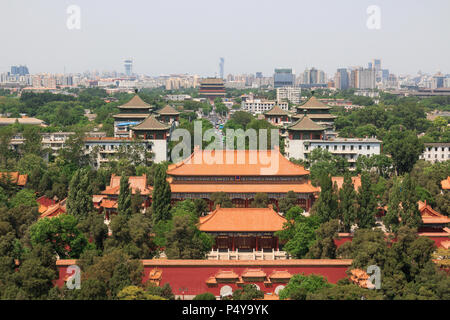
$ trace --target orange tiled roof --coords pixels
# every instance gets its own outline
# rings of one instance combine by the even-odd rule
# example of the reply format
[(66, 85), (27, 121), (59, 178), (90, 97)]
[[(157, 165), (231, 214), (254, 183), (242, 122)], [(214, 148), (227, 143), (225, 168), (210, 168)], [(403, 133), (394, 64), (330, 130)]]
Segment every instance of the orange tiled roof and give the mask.
[(446, 241), (441, 242), (441, 246), (446, 249), (449, 249), (450, 247), (450, 241), (448, 240)]
[(98, 203), (102, 201), (106, 196), (107, 195), (93, 195), (93, 201), (94, 203)]
[(282, 229), (286, 219), (277, 213), (271, 208), (221, 208), (219, 206), (214, 211), (205, 217), (201, 217), (198, 226), (199, 230), (212, 232), (217, 231), (242, 232), (274, 232)]
[(258, 300), (279, 300), (279, 296), (275, 294), (264, 294), (264, 298), (262, 299), (255, 299)]
[(0, 179), (4, 178), (6, 175), (9, 176), (10, 182), (19, 186), (25, 186), (27, 182), (28, 176), (29, 175), (23, 174), (25, 175), (20, 175), (19, 172), (0, 172)]
[(450, 218), (446, 216), (445, 216), (433, 209), (426, 202), (418, 201), (418, 204), (419, 210), (421, 214), (423, 223), (426, 224), (443, 224), (450, 223)]
[[(361, 177), (360, 175), (353, 177), (351, 177), (354, 188), (357, 192), (360, 187), (361, 187)], [(335, 183), (336, 183), (339, 191), (342, 187), (344, 182), (344, 177), (340, 176), (342, 177), (331, 177), (333, 185)]]
[(278, 271), (274, 270), (272, 274), (268, 277), (271, 279), (290, 279), (292, 276), (293, 275), (286, 270)]
[[(192, 155), (185, 160), (176, 164), (169, 165), (167, 173), (170, 175), (193, 176), (258, 176), (262, 175), (267, 176), (286, 176), (309, 175), (309, 171), (305, 170), (303, 166), (297, 165), (291, 162), (282, 155), (278, 149), (267, 151), (266, 156), (263, 151), (255, 150), (223, 150), (220, 154), (213, 150), (199, 150), (197, 147)], [(274, 172), (270, 171), (266, 172), (264, 171), (270, 168), (270, 164), (263, 164), (261, 160), (265, 161), (267, 157), (267, 163), (273, 159)], [(209, 159), (217, 159), (221, 162), (219, 163), (208, 164)]]
[(228, 271), (220, 270), (215, 276), (216, 279), (238, 279), (239, 277), (234, 271), (230, 270)]
[(370, 288), (374, 286), (369, 280), (369, 276), (364, 270), (358, 269), (352, 269), (351, 271), (350, 280), (359, 286), (363, 288)]
[(448, 176), (447, 179), (441, 181), (441, 183), (442, 189), (446, 190), (450, 190), (450, 176)]
[(45, 211), (41, 212), (41, 209), (39, 212), (41, 213), (40, 218), (46, 218), (44, 217), (50, 218), (60, 216), (58, 215), (66, 213), (66, 199), (65, 199), (61, 201), (48, 207), (47, 207)]
[(266, 273), (260, 269), (246, 269), (241, 275), (241, 277), (248, 278), (259, 278), (266, 277)]
[(112, 208), (116, 209), (118, 208), (118, 204), (116, 200), (103, 199), (100, 204), (101, 207), (110, 209)]
[(149, 273), (149, 279), (152, 280), (161, 280), (162, 276), (162, 270), (155, 268), (156, 269), (152, 269)]
[(210, 285), (214, 285), (217, 284), (216, 278), (213, 276), (209, 277), (206, 281), (206, 284)]
[(235, 193), (286, 193), (290, 191), (297, 193), (311, 193), (320, 192), (319, 187), (314, 187), (311, 183), (297, 184), (243, 184), (239, 183), (233, 184), (182, 184), (175, 183), (171, 184), (171, 193), (212, 193), (216, 192)]
[[(131, 176), (128, 181), (130, 186), (132, 190), (132, 194), (136, 194), (138, 188), (141, 194), (142, 195), (147, 195), (151, 194), (152, 190), (153, 190), (151, 186), (147, 185), (147, 179), (145, 173), (141, 176)], [(118, 195), (120, 191), (120, 182), (121, 176), (116, 176), (114, 173), (111, 177), (109, 186), (107, 186), (105, 190), (101, 192), (102, 194), (113, 195)]]

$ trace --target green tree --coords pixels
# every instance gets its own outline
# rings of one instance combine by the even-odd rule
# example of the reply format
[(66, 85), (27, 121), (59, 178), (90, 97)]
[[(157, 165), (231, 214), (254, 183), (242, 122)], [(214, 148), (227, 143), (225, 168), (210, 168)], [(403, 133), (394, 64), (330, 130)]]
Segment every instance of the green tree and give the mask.
[(75, 173), (70, 181), (69, 187), (69, 191), (67, 201), (67, 213), (74, 216), (78, 219), (85, 218), (87, 217), (89, 213), (93, 211), (92, 192), (88, 171), (84, 169), (78, 169)]
[(129, 178), (123, 173), (120, 180), (120, 187), (118, 199), (118, 214), (127, 217), (131, 216), (132, 212), (131, 201), (131, 189), (129, 183)]
[(216, 300), (216, 298), (214, 294), (207, 292), (205, 293), (199, 294), (194, 297), (193, 300)]
[(374, 193), (371, 188), (371, 183), (369, 174), (367, 172), (363, 172), (361, 176), (361, 186), (358, 190), (358, 198), (357, 196), (358, 204), (358, 208), (356, 216), (356, 223), (359, 228), (370, 228), (375, 226), (375, 216), (377, 212), (377, 201), (375, 197)]
[(108, 228), (104, 222), (104, 216), (95, 212), (90, 212), (87, 217), (81, 218), (79, 221), (78, 228), (85, 234), (88, 239), (94, 242), (98, 250), (103, 250), (105, 241), (108, 235)]
[(254, 199), (254, 200), (252, 203), (252, 207), (257, 208), (267, 208), (269, 203), (269, 199), (267, 193), (256, 193)]
[(418, 206), (417, 186), (409, 174), (406, 174), (401, 181), (397, 178), (389, 195), (389, 201), (387, 213), (383, 220), (387, 228), (395, 232), (397, 231), (400, 226), (407, 226), (411, 228), (417, 228), (421, 225), (422, 221), (421, 215)]
[(34, 191), (29, 189), (21, 189), (10, 201), (10, 206), (14, 208), (16, 208), (20, 206), (29, 207), (36, 207), (39, 205), (38, 204), (36, 200), (36, 195)]
[(126, 286), (128, 287), (124, 287), (117, 295), (118, 300), (167, 300), (164, 298), (159, 296), (153, 295), (150, 294), (143, 289), (137, 286)]
[(338, 237), (339, 225), (339, 220), (335, 219), (322, 224), (320, 226), (315, 232), (316, 234), (316, 238), (315, 242), (311, 245), (307, 254), (306, 253), (306, 258), (319, 259), (332, 259), (336, 258), (336, 251), (337, 247), (334, 241), (334, 239)]
[(331, 176), (327, 174), (323, 174), (320, 178), (320, 182), (321, 192), (318, 201), (315, 202), (312, 209), (312, 214), (317, 215), (321, 222), (326, 222), (330, 220), (338, 217), (338, 207), (337, 186), (332, 184)]
[(166, 254), (171, 259), (204, 259), (206, 254), (212, 248), (212, 239), (204, 233), (199, 231), (189, 215), (188, 214), (175, 216), (173, 219), (173, 226), (167, 235), (167, 243)]
[(79, 264), (82, 270), (82, 274), (81, 299), (99, 299), (103, 300), (110, 299), (115, 299), (121, 290), (130, 285), (139, 286), (141, 283), (143, 275), (143, 267), (141, 261), (132, 259), (120, 249), (113, 249), (104, 253), (102, 257), (96, 256), (92, 256), (88, 251), (81, 258)]
[(171, 198), (171, 192), (170, 185), (167, 181), (167, 175), (164, 166), (160, 165), (155, 169), (154, 187), (152, 197), (152, 205), (151, 209), (153, 218), (153, 222), (155, 225), (158, 221), (165, 220), (170, 220)]
[(385, 146), (384, 151), (391, 155), (395, 169), (396, 169), (398, 175), (410, 172), (421, 154), (423, 153), (424, 147), (423, 143), (420, 141), (415, 132), (407, 130), (400, 126), (395, 126), (387, 133), (383, 141)]
[(232, 202), (227, 193), (223, 192), (216, 192), (211, 194), (210, 199), (214, 204), (215, 208), (218, 205), (223, 208), (232, 208), (233, 206)]
[(263, 299), (264, 297), (264, 293), (255, 286), (257, 285), (251, 284), (246, 284), (241, 288), (243, 289), (238, 289), (234, 291), (232, 296), (234, 301), (235, 300), (248, 300)]
[(286, 216), (287, 222), (283, 225), (283, 230), (276, 232), (276, 234), (284, 244), (283, 249), (296, 258), (303, 258), (307, 253), (309, 249), (316, 239), (316, 235), (315, 231), (320, 225), (320, 220), (318, 216), (312, 216), (306, 217), (302, 215), (303, 210), (299, 207), (293, 207), (287, 212)]
[(309, 275), (299, 274), (295, 274), (290, 280), (286, 287), (280, 291), (279, 296), (281, 300), (289, 299), (294, 300), (306, 300), (308, 294), (312, 294), (324, 288), (332, 287), (323, 276), (314, 274)]
[(41, 136), (39, 128), (35, 126), (26, 126), (23, 133), (24, 142), (23, 145), (23, 149), (24, 153), (33, 154), (39, 156), (41, 155), (42, 151), (42, 136)]
[(279, 201), (279, 211), (283, 213), (287, 213), (291, 208), (296, 206), (297, 205), (297, 201), (298, 199), (296, 194), (292, 191), (288, 191), (285, 197), (281, 198)]
[(338, 202), (339, 217), (342, 223), (345, 232), (350, 232), (351, 226), (355, 223), (357, 215), (358, 205), (357, 199), (357, 195), (350, 175), (347, 173), (344, 177), (344, 182), (342, 187), (339, 191), (339, 204)]
[(33, 245), (44, 244), (49, 243), (56, 254), (57, 254), (62, 258), (78, 258), (83, 251), (89, 246), (87, 238), (84, 235), (77, 227), (78, 222), (76, 218), (71, 215), (64, 214), (53, 218), (45, 218), (41, 219), (30, 227), (30, 240)]
[(156, 286), (155, 284), (151, 283), (147, 285), (146, 290), (147, 293), (154, 296), (159, 296), (163, 298), (164, 299), (170, 300), (174, 300), (175, 296), (169, 283), (165, 283), (162, 287)]

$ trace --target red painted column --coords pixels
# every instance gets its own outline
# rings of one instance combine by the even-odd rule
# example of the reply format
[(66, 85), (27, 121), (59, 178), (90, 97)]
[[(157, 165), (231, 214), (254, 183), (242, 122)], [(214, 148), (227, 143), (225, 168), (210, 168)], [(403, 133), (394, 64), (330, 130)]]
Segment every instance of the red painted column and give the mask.
[(277, 252), (279, 249), (279, 244), (278, 237), (276, 237), (276, 246)]
[(232, 239), (232, 251), (235, 251), (235, 238), (233, 234)]
[(256, 236), (255, 239), (256, 247), (256, 251), (258, 251), (258, 236)]

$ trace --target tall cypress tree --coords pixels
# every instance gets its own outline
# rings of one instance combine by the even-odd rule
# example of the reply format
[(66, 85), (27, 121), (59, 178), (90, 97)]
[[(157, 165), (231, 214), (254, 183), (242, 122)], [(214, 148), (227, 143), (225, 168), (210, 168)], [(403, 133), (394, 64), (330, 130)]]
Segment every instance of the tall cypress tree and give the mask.
[(93, 211), (92, 192), (91, 184), (89, 179), (89, 175), (88, 171), (83, 169), (78, 169), (74, 174), (70, 182), (66, 208), (67, 208), (67, 213), (73, 215), (79, 219), (87, 217), (89, 213)]
[(120, 189), (118, 199), (118, 214), (123, 216), (130, 217), (132, 213), (131, 202), (131, 191), (130, 186), (128, 180), (129, 180), (128, 175), (127, 177), (123, 171), (120, 181)]
[(322, 174), (320, 178), (320, 182), (321, 192), (318, 201), (314, 205), (313, 211), (319, 218), (322, 224), (323, 223), (333, 219), (337, 218), (338, 214), (338, 205), (337, 188), (332, 183), (331, 176), (327, 174)]
[(347, 172), (344, 176), (344, 182), (342, 187), (339, 193), (339, 217), (343, 225), (345, 232), (349, 232), (356, 219), (357, 213), (357, 196), (351, 177)]
[(165, 167), (161, 165), (158, 165), (155, 171), (154, 186), (152, 197), (152, 214), (154, 226), (158, 222), (162, 220), (169, 220), (171, 217), (170, 208), (171, 210), (171, 191), (169, 183), (167, 181), (167, 177)]
[(400, 226), (406, 226), (410, 228), (418, 228), (421, 224), (422, 220), (418, 206), (418, 197), (416, 193), (416, 184), (409, 174), (406, 174), (401, 182), (397, 181), (396, 182), (390, 195), (389, 200), (388, 212), (383, 220), (386, 226), (392, 231), (396, 232)]
[(402, 209), (400, 212), (401, 224), (410, 228), (417, 228), (421, 225), (422, 221), (421, 215), (418, 206), (418, 201), (419, 199), (416, 192), (416, 185), (415, 181), (411, 177), (409, 173), (405, 175), (405, 176), (402, 182), (401, 198), (402, 200)]
[(400, 218), (401, 202), (401, 190), (402, 188), (401, 183), (398, 178), (394, 183), (394, 184), (389, 195), (388, 208), (386, 215), (383, 218), (383, 222), (386, 228), (393, 232), (397, 231), (400, 223), (399, 216)]
[(377, 201), (374, 193), (371, 189), (370, 177), (368, 172), (363, 172), (361, 176), (361, 186), (358, 191), (358, 203), (359, 207), (357, 211), (356, 222), (359, 228), (371, 228), (375, 226), (375, 216), (377, 212)]

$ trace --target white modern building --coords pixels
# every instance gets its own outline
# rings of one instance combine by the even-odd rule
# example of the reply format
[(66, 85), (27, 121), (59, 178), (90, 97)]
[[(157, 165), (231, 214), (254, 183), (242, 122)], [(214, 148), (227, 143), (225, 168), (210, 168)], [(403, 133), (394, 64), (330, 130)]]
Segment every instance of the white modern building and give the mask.
[(288, 101), (294, 104), (299, 104), (301, 99), (301, 88), (299, 87), (280, 87), (278, 88), (277, 89), (277, 102), (279, 103), (283, 102)]
[(450, 143), (425, 143), (425, 150), (421, 156), (420, 155), (420, 159), (431, 162), (438, 162), (450, 160)]
[(278, 103), (275, 101), (266, 100), (260, 99), (254, 99), (250, 100), (242, 101), (242, 108), (243, 110), (253, 114), (261, 114), (272, 109), (275, 105), (278, 105), (282, 110), (287, 111), (289, 110), (289, 104), (286, 102), (282, 102)]
[[(90, 155), (90, 159), (93, 166), (98, 169), (101, 165), (106, 163), (113, 159), (121, 149), (125, 152), (131, 152), (136, 151), (140, 153), (141, 158), (145, 157), (145, 152), (153, 152), (153, 145), (151, 141), (146, 141), (138, 142), (131, 138), (105, 137), (85, 137), (85, 154)], [(135, 147), (135, 151), (131, 149)]]
[(308, 160), (310, 154), (314, 149), (319, 148), (326, 150), (332, 154), (335, 155), (344, 157), (349, 163), (349, 169), (353, 171), (356, 167), (356, 162), (359, 156), (366, 156), (379, 155), (381, 152), (382, 141), (372, 138), (337, 138), (326, 140), (305, 140), (295, 139), (290, 135), (285, 141), (286, 158), (293, 158), (299, 160)]

